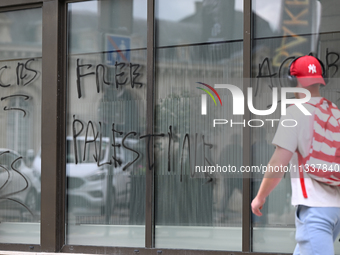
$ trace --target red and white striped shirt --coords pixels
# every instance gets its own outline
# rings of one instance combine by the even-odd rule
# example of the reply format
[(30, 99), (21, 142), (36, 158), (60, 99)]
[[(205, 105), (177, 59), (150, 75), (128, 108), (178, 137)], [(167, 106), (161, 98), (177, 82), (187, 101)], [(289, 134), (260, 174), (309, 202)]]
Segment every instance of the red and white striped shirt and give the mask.
[[(293, 119), (297, 121), (297, 126), (293, 127), (286, 127), (279, 125), (273, 140), (272, 143), (294, 153), (290, 163), (291, 164), (290, 169), (292, 192), (292, 204), (295, 206), (299, 204), (312, 207), (340, 207), (340, 186), (331, 186), (317, 181), (310, 178), (304, 178), (304, 181), (308, 198), (304, 198), (301, 186), (299, 172), (298, 157), (296, 152), (297, 150), (301, 153), (302, 157), (308, 157), (313, 136), (314, 124), (314, 114), (310, 116), (305, 115), (294, 105), (287, 108), (287, 114), (281, 117), (280, 121), (287, 119)], [(312, 97), (309, 103), (316, 105), (321, 99), (321, 97)], [(314, 113), (315, 107), (308, 104), (303, 104), (309, 112)]]

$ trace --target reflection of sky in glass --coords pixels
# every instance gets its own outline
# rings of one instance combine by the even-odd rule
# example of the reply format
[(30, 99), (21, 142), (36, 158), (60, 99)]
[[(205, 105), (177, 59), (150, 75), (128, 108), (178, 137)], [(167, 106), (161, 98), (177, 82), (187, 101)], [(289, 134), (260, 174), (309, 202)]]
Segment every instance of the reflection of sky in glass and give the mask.
[[(195, 11), (195, 2), (201, 2), (204, 0), (174, 0), (170, 1), (166, 0), (156, 0), (162, 7), (157, 10), (156, 14), (160, 17), (165, 20), (173, 21), (177, 21), (182, 19), (194, 13)], [(277, 29), (280, 19), (280, 15), (277, 14), (280, 13), (281, 4), (282, 0), (277, 1), (267, 0), (253, 0), (253, 8), (256, 13), (264, 19), (269, 22), (273, 30)], [(133, 17), (138, 18), (146, 19), (146, 0), (133, 0)], [(86, 11), (97, 12), (97, 1), (87, 1), (89, 2), (84, 2), (72, 4), (72, 10), (77, 10)], [(243, 0), (235, 0), (235, 9), (239, 11), (243, 11)]]
[(97, 1), (87, 1), (89, 2), (84, 2), (71, 4), (68, 6), (72, 6), (72, 11), (86, 11), (97, 12)]
[(194, 14), (195, 10), (195, 2), (202, 2), (202, 0), (174, 0), (170, 1), (166, 0), (157, 0), (156, 5), (158, 4), (162, 8), (158, 8), (156, 12), (156, 15), (164, 20), (173, 21), (178, 21), (184, 18), (193, 14)]
[(133, 3), (133, 14), (134, 18), (138, 18), (145, 19), (146, 21), (147, 17), (147, 0), (134, 0)]
[[(74, 3), (69, 5), (73, 12), (74, 11), (87, 11), (95, 13), (99, 10), (98, 9), (97, 1), (87, 1), (89, 2)], [(133, 16), (136, 18), (141, 18), (146, 20), (147, 18), (146, 1), (148, 0), (134, 0), (133, 3)], [(191, 0), (193, 1), (195, 0)]]
[[(173, 21), (177, 21), (183, 18), (193, 14), (195, 11), (195, 2), (201, 2), (204, 0), (174, 0), (170, 1), (166, 0), (160, 0), (156, 1), (161, 5), (162, 8), (158, 8), (156, 15), (160, 17), (165, 20)], [(282, 0), (274, 0), (276, 1), (268, 0), (253, 0), (253, 9), (259, 16), (268, 21), (270, 25), (274, 30), (278, 27), (280, 19), (280, 15), (277, 14), (280, 13), (281, 3)], [(243, 11), (243, 0), (235, 0), (235, 10)]]
[[(253, 9), (256, 13), (258, 15), (269, 23), (272, 29), (275, 30), (278, 28), (280, 20), (280, 16), (281, 10), (280, 12), (282, 0), (274, 0), (276, 1), (270, 0), (254, 0), (253, 3)], [(243, 11), (243, 0), (235, 0), (235, 9), (241, 11)]]

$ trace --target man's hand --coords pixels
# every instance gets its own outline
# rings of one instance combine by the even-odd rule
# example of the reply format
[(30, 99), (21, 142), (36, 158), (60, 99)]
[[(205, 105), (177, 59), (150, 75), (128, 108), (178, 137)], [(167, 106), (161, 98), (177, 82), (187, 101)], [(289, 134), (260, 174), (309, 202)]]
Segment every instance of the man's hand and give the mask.
[(260, 210), (262, 210), (264, 204), (266, 200), (265, 198), (262, 199), (257, 196), (253, 199), (253, 200), (251, 204), (252, 210), (253, 213), (258, 216), (262, 216), (262, 214)]
[[(269, 162), (268, 167), (268, 169), (274, 169), (277, 167), (282, 170), (281, 171), (278, 172), (274, 170), (270, 170), (266, 172), (263, 179), (257, 195), (254, 199), (251, 204), (252, 210), (253, 213), (258, 216), (262, 216), (261, 210), (266, 200), (266, 198), (271, 192), (278, 184), (283, 176), (282, 166), (287, 166), (293, 154), (293, 153), (287, 150), (277, 146), (275, 151)], [(269, 166), (273, 166), (271, 168)]]

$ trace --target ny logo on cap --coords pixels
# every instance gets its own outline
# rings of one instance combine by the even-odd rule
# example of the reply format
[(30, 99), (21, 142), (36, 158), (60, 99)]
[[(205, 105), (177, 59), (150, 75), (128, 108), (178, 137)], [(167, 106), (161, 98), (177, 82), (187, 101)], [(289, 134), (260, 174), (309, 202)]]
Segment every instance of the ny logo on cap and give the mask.
[(314, 73), (317, 73), (316, 68), (317, 67), (313, 64), (310, 64), (308, 67), (309, 70), (308, 71), (310, 74), (312, 71), (312, 75)]

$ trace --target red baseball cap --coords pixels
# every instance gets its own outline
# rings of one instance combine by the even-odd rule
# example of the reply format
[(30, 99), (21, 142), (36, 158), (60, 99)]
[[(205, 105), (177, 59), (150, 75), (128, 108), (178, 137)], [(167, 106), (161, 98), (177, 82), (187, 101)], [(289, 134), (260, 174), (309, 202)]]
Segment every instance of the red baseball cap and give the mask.
[(291, 64), (290, 71), (290, 75), (295, 76), (304, 88), (305, 87), (315, 84), (321, 84), (325, 85), (325, 82), (322, 75), (323, 75), (323, 70), (319, 61), (317, 58), (307, 55), (309, 56), (303, 56), (298, 58)]

